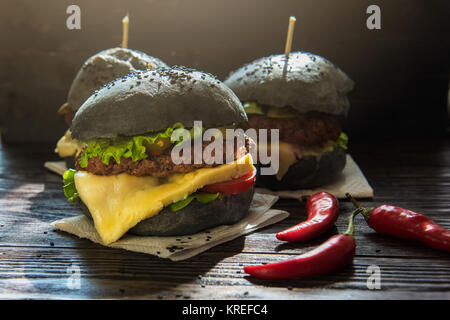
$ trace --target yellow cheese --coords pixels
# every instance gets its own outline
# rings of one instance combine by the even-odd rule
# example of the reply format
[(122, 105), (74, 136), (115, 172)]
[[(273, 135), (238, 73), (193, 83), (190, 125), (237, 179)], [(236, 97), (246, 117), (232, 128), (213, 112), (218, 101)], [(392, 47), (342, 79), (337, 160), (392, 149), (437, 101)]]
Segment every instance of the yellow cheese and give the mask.
[(75, 155), (82, 149), (83, 145), (82, 143), (75, 139), (72, 139), (70, 130), (67, 130), (64, 136), (60, 138), (58, 142), (56, 147), (55, 152), (59, 154), (60, 157), (64, 157), (73, 156)]
[(297, 159), (301, 157), (300, 152), (300, 148), (296, 145), (285, 143), (280, 141), (279, 144), (279, 169), (276, 175), (277, 180), (280, 181), (288, 171), (289, 167), (297, 161)]
[[(276, 176), (277, 180), (281, 180), (288, 170), (290, 166), (301, 158), (301, 151), (298, 145), (291, 144), (279, 141), (278, 146), (278, 170)], [(262, 145), (264, 144), (258, 145), (258, 150), (259, 154), (271, 155), (271, 161), (274, 161), (275, 153), (273, 156), (271, 153), (271, 144)]]
[(315, 159), (320, 159), (321, 155), (326, 152), (330, 152), (334, 150), (336, 142), (331, 140), (324, 145), (320, 147), (312, 147), (302, 148), (301, 153), (303, 158), (304, 157), (309, 156), (313, 156), (317, 158)]
[[(326, 152), (330, 152), (334, 149), (335, 145), (334, 141), (328, 141), (324, 146), (320, 147), (302, 147), (298, 145), (286, 143), (286, 142), (279, 141), (279, 167), (276, 176), (277, 180), (281, 181), (284, 176), (288, 171), (290, 166), (292, 165), (300, 159), (309, 156), (314, 156), (318, 161), (322, 154)], [(267, 145), (268, 151), (263, 151), (267, 154), (271, 153), (270, 152), (270, 145), (271, 144)], [(260, 144), (257, 148), (261, 149), (264, 147)]]
[(119, 239), (131, 228), (141, 221), (157, 214), (166, 206), (174, 202), (181, 200), (206, 185), (231, 180), (254, 170), (252, 158), (249, 154), (239, 160), (213, 168), (205, 168), (184, 174), (174, 174), (163, 181), (155, 177), (139, 177), (123, 174), (112, 176), (97, 176), (86, 172), (80, 171), (75, 174), (75, 185), (81, 199), (88, 208), (93, 218), (95, 227), (104, 244), (109, 244)]

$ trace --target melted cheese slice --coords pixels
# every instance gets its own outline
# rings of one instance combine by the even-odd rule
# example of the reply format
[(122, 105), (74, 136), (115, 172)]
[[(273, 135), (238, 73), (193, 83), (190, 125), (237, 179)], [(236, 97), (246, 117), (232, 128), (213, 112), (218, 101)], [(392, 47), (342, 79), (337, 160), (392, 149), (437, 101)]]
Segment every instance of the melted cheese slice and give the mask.
[(55, 152), (59, 154), (60, 157), (67, 157), (76, 155), (82, 148), (83, 144), (77, 140), (72, 138), (70, 130), (67, 130), (64, 136), (63, 136), (58, 140)]
[(277, 180), (280, 182), (289, 169), (289, 167), (297, 161), (297, 159), (301, 157), (300, 148), (296, 145), (290, 144), (283, 142), (279, 142), (279, 169), (276, 175)]
[[(298, 145), (286, 143), (286, 142), (279, 141), (279, 165), (278, 170), (276, 174), (276, 180), (281, 181), (284, 176), (288, 171), (290, 166), (296, 162), (304, 157), (311, 156), (315, 157), (319, 160), (322, 154), (326, 152), (331, 152), (334, 148), (334, 141), (328, 141), (324, 146), (320, 147), (302, 147)], [(265, 147), (269, 150), (263, 150), (266, 154), (270, 154), (270, 144)], [(262, 149), (264, 146), (259, 144), (258, 148)]]
[(104, 244), (109, 244), (119, 239), (131, 228), (141, 221), (157, 214), (166, 206), (174, 202), (184, 199), (189, 195), (206, 185), (231, 180), (254, 170), (252, 157), (248, 154), (239, 160), (213, 168), (206, 168), (183, 174), (174, 174), (163, 181), (155, 177), (139, 177), (123, 174), (112, 176), (99, 176), (80, 171), (75, 174), (75, 185), (81, 199), (88, 208), (93, 218), (95, 227)]

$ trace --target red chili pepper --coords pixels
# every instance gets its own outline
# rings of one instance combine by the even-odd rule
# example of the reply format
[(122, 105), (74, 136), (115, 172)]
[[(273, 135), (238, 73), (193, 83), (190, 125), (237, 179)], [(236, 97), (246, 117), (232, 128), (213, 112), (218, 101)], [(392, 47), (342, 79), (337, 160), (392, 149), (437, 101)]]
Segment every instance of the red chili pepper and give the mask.
[(319, 192), (308, 198), (306, 205), (306, 210), (308, 215), (308, 219), (301, 223), (287, 229), (276, 234), (277, 239), (284, 241), (295, 242), (310, 240), (322, 234), (331, 228), (337, 220), (339, 212), (339, 204), (337, 199), (332, 194), (325, 192)]
[(350, 216), (348, 230), (343, 234), (339, 234), (332, 237), (318, 247), (293, 259), (275, 263), (253, 266), (245, 266), (244, 271), (254, 277), (262, 279), (284, 279), (298, 277), (307, 277), (327, 273), (341, 268), (352, 262), (355, 252), (356, 244), (353, 237), (354, 231), (354, 216), (360, 212), (357, 210)]
[(346, 195), (361, 212), (371, 228), (380, 233), (389, 235), (400, 238), (418, 240), (436, 249), (450, 252), (450, 231), (428, 218), (418, 213), (400, 207), (389, 205), (382, 205), (370, 210), (363, 208), (359, 204), (348, 192)]

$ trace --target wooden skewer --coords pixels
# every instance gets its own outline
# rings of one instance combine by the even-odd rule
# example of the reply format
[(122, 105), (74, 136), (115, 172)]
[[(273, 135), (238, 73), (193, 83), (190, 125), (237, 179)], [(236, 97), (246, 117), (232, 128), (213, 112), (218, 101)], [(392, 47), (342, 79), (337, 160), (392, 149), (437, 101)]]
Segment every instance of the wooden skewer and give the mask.
[(292, 15), (289, 19), (289, 23), (287, 37), (285, 49), (285, 56), (288, 57), (290, 53), (291, 49), (292, 42), (294, 30), (294, 26), (296, 21), (296, 18), (293, 16)]
[(127, 14), (122, 20), (123, 27), (122, 42), (122, 48), (127, 48), (128, 46), (128, 41), (129, 19), (128, 12)]

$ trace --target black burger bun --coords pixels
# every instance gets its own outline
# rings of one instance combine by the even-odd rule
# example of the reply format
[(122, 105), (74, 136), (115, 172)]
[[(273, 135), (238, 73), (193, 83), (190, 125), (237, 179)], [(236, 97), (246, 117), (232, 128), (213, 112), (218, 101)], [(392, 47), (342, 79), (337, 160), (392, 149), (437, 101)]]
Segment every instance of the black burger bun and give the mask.
[(95, 91), (111, 81), (115, 79), (140, 70), (145, 70), (149, 68), (149, 63), (151, 68), (168, 67), (165, 63), (159, 59), (148, 55), (142, 52), (125, 48), (116, 47), (101, 51), (87, 59), (77, 74), (72, 84), (69, 92), (67, 102), (60, 108), (60, 113), (76, 112), (80, 107)]
[(259, 169), (256, 179), (256, 186), (276, 191), (283, 190), (293, 190), (314, 188), (325, 185), (332, 182), (336, 179), (344, 168), (346, 163), (346, 154), (345, 150), (337, 146), (332, 151), (324, 152), (318, 159), (314, 156), (307, 156), (299, 160), (290, 166), (287, 172), (280, 181), (278, 180), (275, 175), (261, 175)]
[(268, 105), (274, 107), (282, 107), (289, 106), (302, 113), (311, 111), (322, 112), (337, 115), (346, 115), (350, 105), (346, 94), (353, 89), (354, 83), (346, 74), (331, 62), (320, 56), (304, 52), (291, 52), (288, 58), (283, 54), (274, 55), (258, 59), (232, 72), (224, 82), (228, 86), (234, 91), (241, 101), (253, 101), (263, 105)]
[[(224, 83), (230, 87), (243, 102), (255, 102), (272, 110), (279, 108), (292, 109), (302, 116), (308, 113), (323, 114), (330, 115), (339, 122), (347, 115), (350, 105), (347, 95), (354, 87), (354, 83), (340, 68), (321, 56), (305, 52), (291, 52), (288, 57), (282, 54), (268, 56), (256, 60), (232, 72)], [(337, 146), (331, 151), (324, 152), (317, 157), (313, 156), (307, 156), (299, 159), (289, 167), (287, 172), (279, 181), (275, 175), (257, 175), (256, 185), (273, 190), (291, 190), (315, 188), (332, 182), (341, 172), (344, 168), (346, 163), (346, 154), (344, 149)], [(292, 130), (296, 133), (298, 129), (283, 125), (283, 119), (276, 119), (279, 130)], [(313, 131), (304, 133), (311, 137), (318, 133)], [(268, 112), (266, 117), (269, 124), (270, 116)], [(323, 123), (319, 121), (317, 125), (323, 127)], [(253, 120), (250, 114), (250, 123)], [(311, 126), (315, 130), (313, 122)], [(341, 130), (340, 125), (337, 130)]]
[(202, 120), (203, 127), (217, 127), (236, 124), (246, 121), (247, 117), (240, 101), (233, 91), (212, 75), (199, 71), (182, 67), (174, 67), (172, 68), (160, 68), (131, 74), (113, 81), (94, 93), (80, 108), (73, 119), (71, 130), (73, 138), (83, 141), (100, 138), (112, 138), (120, 136), (131, 136), (162, 131), (179, 121), (186, 127), (194, 127), (194, 121)]
[[(213, 76), (203, 72), (183, 67), (163, 68), (133, 73), (112, 81), (94, 93), (80, 108), (73, 119), (71, 129), (72, 137), (81, 141), (88, 141), (105, 138), (129, 137), (164, 131), (179, 121), (187, 128), (194, 127), (194, 121), (201, 120), (204, 128), (227, 126), (240, 123), (248, 119), (240, 101), (233, 91)], [(183, 209), (173, 212), (167, 207), (151, 218), (141, 221), (127, 232), (143, 236), (169, 236), (193, 234), (205, 229), (221, 225), (235, 223), (247, 215), (254, 193), (253, 188), (246, 192), (234, 195), (226, 195), (207, 204), (194, 200)], [(91, 216), (87, 207), (79, 200), (80, 205), (87, 216)]]
[[(227, 225), (236, 223), (248, 215), (249, 209), (254, 193), (254, 188), (240, 194), (230, 195), (226, 195), (221, 199), (217, 199), (204, 205), (201, 202), (194, 200), (187, 206), (179, 211), (173, 212), (167, 207), (156, 215), (140, 222), (134, 227), (128, 231), (128, 233), (141, 236), (179, 236), (198, 233), (200, 231), (222, 225)], [(85, 216), (92, 217), (86, 206), (80, 199), (79, 203)]]

